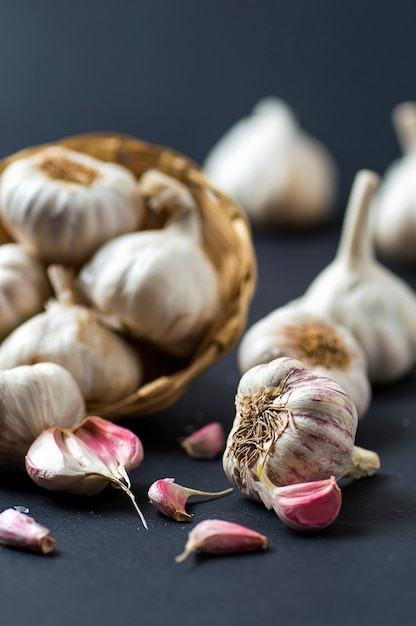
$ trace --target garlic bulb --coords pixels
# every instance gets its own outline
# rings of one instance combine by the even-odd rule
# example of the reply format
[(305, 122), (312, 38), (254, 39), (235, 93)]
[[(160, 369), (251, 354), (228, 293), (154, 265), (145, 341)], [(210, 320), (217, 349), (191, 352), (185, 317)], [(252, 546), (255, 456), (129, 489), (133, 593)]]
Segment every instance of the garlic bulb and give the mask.
[(5, 226), (17, 241), (21, 242), (28, 250), (50, 263), (59, 263), (77, 266), (86, 261), (101, 244), (118, 235), (134, 230), (140, 226), (144, 213), (143, 202), (138, 191), (135, 177), (128, 169), (118, 164), (104, 162), (85, 154), (69, 150), (61, 146), (49, 146), (34, 153), (15, 160), (4, 169), (0, 181), (0, 214)]
[(52, 361), (64, 367), (73, 375), (79, 386), (87, 403), (98, 402), (102, 403), (116, 401), (137, 390), (142, 381), (142, 366), (138, 354), (122, 337), (103, 325), (94, 313), (86, 307), (75, 303), (71, 282), (71, 271), (58, 266), (49, 266), (48, 271), (58, 298), (48, 302), (46, 310), (28, 320), (12, 332), (0, 346), (0, 369), (7, 369), (26, 364), (31, 364), (41, 361)]
[(342, 476), (351, 458), (358, 421), (357, 411), (351, 399), (334, 380), (310, 370), (299, 361), (288, 357), (282, 357), (265, 364), (257, 365), (246, 372), (240, 380), (236, 395), (236, 414), (223, 457), (223, 467), (228, 478), (246, 497), (262, 501), (268, 508), (272, 508), (269, 485), (281, 486)]
[(331, 377), (349, 394), (355, 405), (360, 418), (367, 412), (371, 398), (371, 388), (367, 372), (367, 359), (359, 343), (347, 328), (334, 322), (326, 316), (308, 313), (303, 306), (302, 300), (298, 299), (271, 312), (248, 329), (241, 340), (237, 355), (240, 372), (244, 373), (254, 366), (284, 356), (295, 358), (311, 369), (321, 374)]
[(86, 411), (84, 400), (77, 384), (69, 372), (61, 366), (54, 363), (45, 362), (32, 365), (25, 365), (0, 372), (0, 462), (23, 462), (25, 454), (32, 443), (44, 430), (56, 425), (67, 427), (78, 425), (85, 417)]
[(231, 196), (243, 206), (253, 224), (258, 225), (303, 227), (320, 223), (327, 219), (334, 208), (337, 185), (337, 175), (334, 160), (322, 144), (302, 130), (290, 108), (280, 99), (268, 97), (262, 100), (255, 107), (251, 115), (236, 122), (213, 147), (206, 157), (203, 167), (213, 184)]
[(416, 358), (416, 297), (412, 289), (401, 279), (375, 259), (369, 224), (369, 209), (380, 178), (373, 172), (362, 170), (356, 176), (347, 208), (340, 241), (335, 258), (312, 282), (302, 298), (304, 306), (313, 313), (330, 316), (335, 321), (349, 328), (361, 345), (367, 357), (369, 378), (372, 383), (390, 383), (407, 374), (414, 365)]
[(404, 153), (403, 157), (392, 163), (386, 172), (378, 193), (375, 198), (373, 212), (376, 245), (379, 250), (387, 256), (403, 262), (416, 263), (416, 187), (415, 183), (416, 175), (416, 103), (407, 102), (399, 105), (393, 110), (393, 122)]
[(4, 339), (12, 330), (29, 318), (43, 310), (44, 303), (51, 296), (51, 289), (44, 266), (37, 260), (26, 252), (20, 244), (12, 243), (7, 243), (0, 246), (0, 342)]
[(167, 224), (161, 229), (137, 232), (118, 237), (104, 245), (82, 269), (79, 275), (80, 287), (98, 311), (119, 321), (124, 331), (138, 338), (146, 340), (177, 356), (187, 356), (192, 352), (206, 327), (213, 322), (219, 307), (219, 285), (216, 271), (202, 247), (202, 227), (197, 205), (187, 188), (170, 177), (151, 169), (143, 175), (140, 181), (141, 192), (149, 199), (149, 207), (155, 211), (170, 210), (171, 216)]

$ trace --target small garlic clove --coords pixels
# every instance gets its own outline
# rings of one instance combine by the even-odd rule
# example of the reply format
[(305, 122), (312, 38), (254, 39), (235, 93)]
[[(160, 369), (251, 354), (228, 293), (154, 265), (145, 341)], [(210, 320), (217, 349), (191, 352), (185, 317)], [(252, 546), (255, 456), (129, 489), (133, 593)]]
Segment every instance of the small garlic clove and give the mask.
[(267, 546), (267, 537), (257, 532), (242, 525), (222, 520), (213, 519), (211, 520), (205, 520), (196, 525), (189, 534), (183, 553), (175, 558), (176, 562), (181, 562), (185, 560), (189, 554), (195, 551), (213, 554), (225, 554), (247, 552), (261, 550), (265, 550)]
[(234, 490), (231, 488), (218, 492), (207, 492), (184, 487), (174, 482), (174, 478), (166, 478), (155, 481), (149, 488), (148, 495), (151, 504), (168, 517), (176, 521), (191, 521), (192, 515), (187, 513), (185, 509), (187, 501), (192, 496), (220, 497), (230, 493)]
[(344, 470), (342, 476), (350, 478), (357, 479), (373, 475), (380, 468), (381, 464), (379, 455), (376, 452), (354, 445), (349, 463)]
[(38, 523), (31, 517), (13, 508), (9, 508), (0, 513), (0, 543), (7, 546), (20, 549), (38, 552), (45, 554), (52, 552), (56, 543), (54, 538), (49, 536), (49, 530), (45, 527)]
[(209, 459), (217, 457), (224, 451), (226, 440), (225, 432), (222, 425), (218, 422), (211, 422), (193, 433), (181, 441), (182, 448), (187, 452), (189, 456), (196, 458), (204, 458)]

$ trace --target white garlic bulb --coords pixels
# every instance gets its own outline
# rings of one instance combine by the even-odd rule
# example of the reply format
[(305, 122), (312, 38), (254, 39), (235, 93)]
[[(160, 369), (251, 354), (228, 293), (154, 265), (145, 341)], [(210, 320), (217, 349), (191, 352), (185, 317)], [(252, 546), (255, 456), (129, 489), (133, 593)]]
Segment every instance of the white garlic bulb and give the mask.
[(404, 153), (403, 157), (393, 162), (387, 170), (374, 201), (373, 213), (376, 247), (385, 255), (399, 261), (416, 264), (416, 119), (416, 103), (407, 102), (399, 105), (393, 110), (393, 122)]
[(244, 333), (239, 346), (237, 356), (240, 372), (243, 373), (261, 363), (266, 363), (279, 357), (286, 356), (299, 360), (308, 368), (324, 375), (332, 377), (348, 394), (355, 404), (359, 417), (363, 416), (368, 409), (371, 397), (371, 387), (367, 373), (367, 359), (359, 343), (347, 328), (336, 323), (326, 316), (309, 313), (305, 310), (301, 299), (290, 302), (286, 305), (276, 309), (258, 321)]
[(258, 225), (301, 227), (318, 224), (328, 219), (334, 208), (337, 189), (337, 172), (333, 158), (322, 144), (301, 129), (293, 113), (285, 103), (277, 98), (268, 97), (262, 100), (255, 107), (251, 115), (236, 122), (211, 149), (202, 165), (211, 182), (235, 199), (246, 211), (252, 223)]
[(29, 318), (43, 310), (44, 303), (52, 294), (51, 288), (46, 273), (45, 267), (35, 258), (28, 254), (20, 244), (12, 243), (7, 243), (0, 246), (0, 341), (4, 339), (11, 331)]
[(118, 320), (125, 331), (138, 338), (146, 340), (177, 356), (185, 356), (191, 353), (203, 332), (214, 319), (219, 307), (219, 284), (216, 270), (202, 247), (202, 228), (197, 205), (187, 188), (177, 181), (155, 170), (148, 170), (140, 180), (141, 191), (149, 200), (149, 207), (154, 210), (171, 212), (171, 216), (167, 224), (161, 229), (137, 232), (121, 236), (102, 246), (88, 263), (79, 272), (79, 285), (96, 309), (102, 313)]
[(34, 440), (45, 430), (56, 425), (66, 428), (80, 424), (86, 415), (86, 409), (83, 397), (77, 384), (69, 372), (58, 364), (47, 362), (42, 362), (32, 365), (25, 365), (0, 372), (0, 462), (23, 462), (25, 454)]
[(0, 179), (0, 214), (5, 226), (17, 241), (21, 242), (27, 249), (49, 263), (59, 263), (77, 266), (86, 261), (101, 244), (118, 235), (135, 230), (141, 224), (144, 213), (143, 201), (137, 189), (136, 178), (127, 168), (118, 164), (101, 161), (89, 155), (69, 150), (61, 146), (49, 146), (34, 153), (15, 160), (4, 169)]
[(302, 299), (306, 309), (314, 313), (327, 315), (350, 330), (359, 342), (367, 357), (370, 381), (374, 383), (388, 383), (396, 380), (408, 373), (415, 364), (416, 356), (416, 297), (410, 286), (375, 259), (369, 220), (369, 209), (380, 178), (373, 172), (362, 170), (356, 175), (346, 213), (340, 241), (335, 258), (310, 284)]
[(87, 403), (97, 402), (101, 403), (117, 401), (136, 391), (141, 384), (143, 373), (141, 361), (137, 353), (126, 340), (102, 324), (95, 314), (85, 306), (76, 304), (72, 290), (70, 270), (57, 266), (50, 266), (48, 270), (57, 298), (48, 302), (46, 310), (28, 320), (12, 332), (0, 346), (0, 369), (8, 369), (25, 364), (31, 364), (42, 361), (49, 361), (57, 363), (68, 370), (76, 380)]

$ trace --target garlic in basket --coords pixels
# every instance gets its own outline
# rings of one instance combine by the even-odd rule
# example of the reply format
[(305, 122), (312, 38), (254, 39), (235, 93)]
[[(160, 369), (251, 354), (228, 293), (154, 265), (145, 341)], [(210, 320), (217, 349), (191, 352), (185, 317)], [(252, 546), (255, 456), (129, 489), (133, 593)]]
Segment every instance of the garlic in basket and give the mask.
[(77, 266), (86, 261), (98, 247), (106, 241), (120, 234), (135, 230), (141, 222), (144, 215), (143, 201), (138, 191), (135, 177), (128, 169), (118, 164), (101, 161), (89, 155), (52, 145), (30, 154), (24, 153), (5, 168), (0, 179), (0, 214), (5, 226), (17, 241), (49, 263), (59, 263)]
[(289, 107), (281, 99), (269, 97), (262, 100), (257, 104), (250, 116), (235, 123), (213, 147), (206, 157), (203, 167), (210, 180), (220, 189), (227, 193), (243, 206), (253, 224), (259, 225), (303, 227), (320, 223), (327, 219), (334, 208), (337, 183), (337, 175), (334, 160), (322, 144), (302, 130)]
[(49, 266), (48, 270), (57, 298), (48, 302), (46, 310), (28, 320), (12, 332), (0, 346), (0, 369), (7, 369), (26, 364), (31, 364), (41, 361), (52, 361), (66, 368), (73, 376), (79, 385), (87, 404), (116, 401), (137, 390), (142, 381), (142, 364), (137, 352), (119, 335), (102, 324), (95, 314), (85, 306), (77, 305), (72, 287), (72, 274), (70, 269), (59, 266)]
[(64, 427), (70, 427), (78, 424), (85, 418), (86, 410), (84, 400), (77, 384), (69, 372), (59, 365), (53, 363), (45, 362), (32, 365), (25, 365), (0, 372), (0, 462), (23, 462), (25, 454), (32, 443), (44, 430), (56, 425)]
[(8, 334), (27, 319), (42, 311), (44, 303), (51, 296), (51, 289), (44, 266), (35, 258), (27, 253), (21, 245), (16, 243), (4, 243), (0, 248), (0, 341), (4, 339)]
[(317, 314), (330, 316), (335, 321), (349, 328), (359, 342), (367, 357), (370, 382), (381, 384), (393, 382), (406, 374), (413, 368), (416, 358), (416, 295), (406, 283), (378, 261), (375, 257), (369, 218), (370, 205), (379, 181), (378, 174), (363, 169), (356, 176), (347, 208), (339, 245), (335, 258), (312, 282), (302, 298), (303, 304), (307, 310)]
[(276, 309), (258, 321), (246, 331), (241, 341), (237, 355), (240, 372), (244, 373), (252, 367), (261, 363), (266, 363), (278, 357), (287, 356), (297, 359), (310, 369), (333, 378), (349, 394), (355, 405), (360, 418), (366, 413), (371, 399), (371, 388), (367, 372), (367, 359), (359, 343), (347, 328), (334, 322), (326, 316), (308, 313), (303, 306), (301, 298)]
[(125, 331), (138, 338), (146, 340), (177, 356), (187, 356), (192, 352), (207, 326), (212, 323), (219, 308), (219, 285), (216, 270), (202, 247), (202, 226), (197, 204), (186, 187), (174, 179), (156, 170), (149, 170), (139, 179), (141, 192), (148, 199), (149, 209), (156, 211), (166, 211), (170, 213), (168, 223), (161, 229), (137, 232), (118, 237), (104, 245), (82, 269), (79, 275), (79, 283), (82, 291), (98, 311), (118, 320)]
[[(236, 415), (223, 457), (224, 470), (230, 481), (247, 497), (263, 502), (267, 508), (272, 508), (270, 485), (279, 486), (327, 479), (333, 476), (337, 479), (346, 474), (350, 466), (358, 420), (356, 409), (350, 397), (333, 379), (310, 370), (298, 360), (287, 357), (281, 357), (267, 363), (258, 365), (247, 371), (240, 380), (236, 396)], [(362, 475), (373, 473), (379, 466), (378, 455), (370, 452)]]

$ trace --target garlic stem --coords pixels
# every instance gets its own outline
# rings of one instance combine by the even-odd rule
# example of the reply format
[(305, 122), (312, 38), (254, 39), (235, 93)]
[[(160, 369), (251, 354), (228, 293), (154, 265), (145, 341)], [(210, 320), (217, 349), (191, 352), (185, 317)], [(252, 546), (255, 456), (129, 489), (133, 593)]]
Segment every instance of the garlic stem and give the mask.
[(75, 296), (73, 281), (74, 281), (74, 273), (72, 269), (56, 264), (52, 264), (47, 267), (47, 274), (57, 300), (61, 303), (69, 306), (76, 305), (77, 303)]
[(357, 479), (373, 475), (381, 466), (380, 459), (377, 453), (358, 446), (354, 446), (350, 460), (343, 472), (342, 477), (347, 477)]
[(408, 154), (416, 150), (416, 103), (412, 102), (404, 102), (394, 107), (392, 114), (392, 120), (399, 144), (404, 155)]

